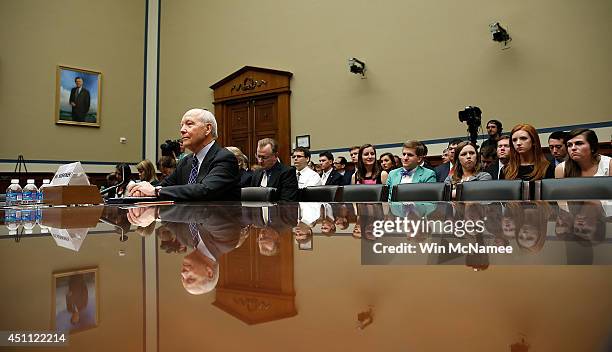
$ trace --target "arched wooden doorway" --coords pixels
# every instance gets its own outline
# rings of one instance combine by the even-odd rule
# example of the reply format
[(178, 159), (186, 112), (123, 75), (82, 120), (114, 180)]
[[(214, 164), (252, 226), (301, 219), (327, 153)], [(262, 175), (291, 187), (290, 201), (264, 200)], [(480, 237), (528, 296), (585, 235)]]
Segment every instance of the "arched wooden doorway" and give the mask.
[(284, 71), (246, 66), (209, 87), (214, 90), (214, 99), (215, 113), (218, 122), (219, 138), (222, 145), (227, 146), (235, 146), (241, 149), (251, 163), (255, 163), (256, 145), (258, 140), (267, 137), (276, 139), (279, 143), (279, 155), (283, 163), (290, 164), (291, 142), (290, 115), (290, 108), (289, 97), (291, 92), (289, 83), (292, 73)]

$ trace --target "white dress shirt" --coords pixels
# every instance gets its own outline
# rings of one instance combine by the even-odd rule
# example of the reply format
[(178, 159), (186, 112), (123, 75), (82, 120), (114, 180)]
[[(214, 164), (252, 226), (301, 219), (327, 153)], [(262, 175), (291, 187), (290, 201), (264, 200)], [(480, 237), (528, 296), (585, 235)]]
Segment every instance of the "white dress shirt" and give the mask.
[(308, 167), (304, 167), (301, 171), (296, 169), (296, 174), (298, 181), (298, 188), (301, 189), (312, 186), (317, 186), (321, 185), (321, 177), (314, 171)]
[(327, 172), (323, 172), (321, 176), (321, 185), (325, 185), (327, 180), (331, 173), (333, 169), (334, 168), (330, 168)]

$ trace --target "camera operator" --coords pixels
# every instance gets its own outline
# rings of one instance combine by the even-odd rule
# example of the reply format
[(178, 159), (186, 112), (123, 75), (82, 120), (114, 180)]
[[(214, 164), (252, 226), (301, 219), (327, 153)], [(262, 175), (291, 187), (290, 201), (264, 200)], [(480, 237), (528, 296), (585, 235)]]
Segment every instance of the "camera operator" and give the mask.
[(494, 151), (497, 146), (497, 140), (501, 135), (503, 128), (502, 124), (499, 120), (492, 119), (487, 122), (486, 127), (489, 138), (483, 142), (481, 146), (481, 150), (487, 146), (491, 146)]

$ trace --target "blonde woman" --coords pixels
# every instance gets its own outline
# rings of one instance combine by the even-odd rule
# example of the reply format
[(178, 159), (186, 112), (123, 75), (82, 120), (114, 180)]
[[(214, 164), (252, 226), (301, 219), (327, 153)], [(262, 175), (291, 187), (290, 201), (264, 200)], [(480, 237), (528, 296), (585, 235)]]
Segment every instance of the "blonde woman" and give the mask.
[(148, 181), (151, 185), (156, 186), (159, 182), (155, 170), (155, 168), (151, 161), (146, 159), (138, 163), (136, 167), (139, 175), (139, 179), (142, 181)]

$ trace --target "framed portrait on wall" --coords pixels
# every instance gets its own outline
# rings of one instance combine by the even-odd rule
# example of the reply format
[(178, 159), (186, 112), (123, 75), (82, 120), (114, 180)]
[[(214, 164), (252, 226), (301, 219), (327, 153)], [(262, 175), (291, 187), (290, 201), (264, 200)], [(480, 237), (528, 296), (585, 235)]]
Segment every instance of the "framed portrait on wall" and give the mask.
[(97, 327), (99, 318), (99, 287), (98, 268), (88, 268), (62, 272), (53, 273), (52, 280), (52, 307), (51, 312), (52, 330), (70, 333), (74, 333), (90, 329)]
[(101, 72), (64, 66), (57, 66), (56, 81), (56, 105), (55, 118), (56, 124), (64, 124), (96, 127), (100, 127), (101, 95)]

